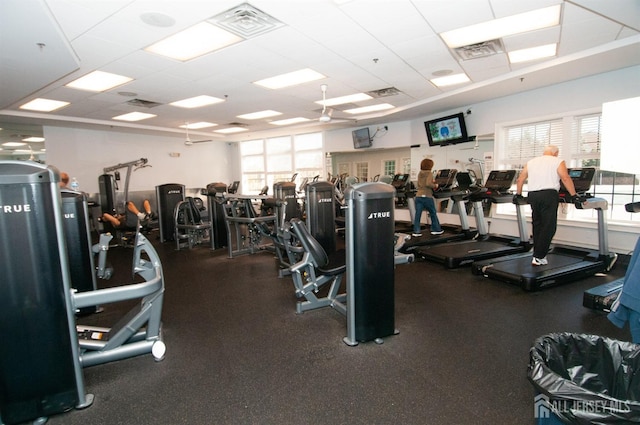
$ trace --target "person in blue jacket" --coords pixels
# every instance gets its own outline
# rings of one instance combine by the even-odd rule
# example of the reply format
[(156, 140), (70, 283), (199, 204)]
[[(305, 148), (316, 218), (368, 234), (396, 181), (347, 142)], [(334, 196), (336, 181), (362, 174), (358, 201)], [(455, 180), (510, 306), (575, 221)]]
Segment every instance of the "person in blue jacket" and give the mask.
[(617, 327), (622, 328), (628, 321), (633, 343), (640, 344), (640, 247), (640, 237), (637, 242), (623, 281), (623, 287), (619, 296), (612, 307), (611, 311), (607, 318)]

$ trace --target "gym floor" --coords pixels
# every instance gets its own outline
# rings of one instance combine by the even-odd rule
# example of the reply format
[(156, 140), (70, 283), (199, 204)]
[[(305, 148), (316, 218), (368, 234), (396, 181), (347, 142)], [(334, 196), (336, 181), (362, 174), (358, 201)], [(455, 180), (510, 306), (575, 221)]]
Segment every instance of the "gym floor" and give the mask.
[[(526, 378), (530, 347), (537, 337), (553, 332), (589, 333), (629, 341), (629, 332), (612, 326), (604, 314), (582, 307), (583, 291), (624, 275), (624, 266), (619, 265), (607, 276), (598, 276), (536, 292), (526, 292), (518, 287), (473, 275), (468, 267), (448, 271), (442, 265), (423, 261), (397, 266), (395, 273), (395, 322), (400, 334), (385, 338), (384, 344), (362, 343), (352, 348), (341, 341), (346, 334), (346, 318), (330, 308), (296, 314), (292, 278), (278, 278), (276, 257), (268, 251), (228, 259), (226, 248), (213, 251), (206, 245), (175, 251), (173, 242), (160, 243), (156, 233), (149, 236), (161, 258), (166, 284), (163, 314), (163, 334), (167, 348), (166, 359), (156, 363), (150, 354), (84, 369), (86, 392), (96, 395), (92, 407), (49, 417), (49, 424), (262, 424), (534, 424), (534, 389)], [(116, 273), (109, 281), (100, 281), (100, 287), (130, 283), (132, 248), (115, 247), (107, 253)], [(79, 323), (111, 326), (130, 306), (106, 305), (104, 312), (79, 319)]]

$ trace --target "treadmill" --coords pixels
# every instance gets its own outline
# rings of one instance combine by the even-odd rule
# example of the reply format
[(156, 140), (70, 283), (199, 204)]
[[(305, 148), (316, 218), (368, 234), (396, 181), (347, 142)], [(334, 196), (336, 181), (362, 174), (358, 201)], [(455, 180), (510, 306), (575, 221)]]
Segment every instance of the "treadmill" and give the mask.
[(422, 247), (416, 250), (415, 254), (421, 258), (442, 263), (449, 269), (455, 268), (481, 260), (529, 251), (531, 247), (526, 228), (526, 222), (521, 210), (521, 206), (517, 206), (519, 237), (492, 234), (488, 234), (488, 226), (483, 213), (483, 202), (487, 200), (492, 203), (509, 203), (513, 201), (513, 194), (510, 190), (516, 175), (516, 170), (493, 170), (489, 175), (485, 184), (485, 190), (472, 193), (468, 195), (468, 201), (472, 202), (478, 230), (478, 234), (472, 240), (452, 242), (431, 246)]
[(445, 233), (438, 235), (432, 235), (429, 231), (425, 231), (421, 237), (413, 237), (405, 242), (399, 250), (402, 253), (410, 253), (423, 246), (473, 238), (478, 232), (474, 229), (470, 229), (468, 218), (466, 211), (466, 197), (476, 188), (472, 184), (471, 178), (468, 172), (459, 172), (454, 169), (440, 169), (436, 174), (433, 181), (438, 184), (438, 188), (434, 193), (434, 198), (441, 199), (445, 199), (450, 198), (453, 202), (458, 211), (460, 222), (460, 226), (442, 224), (441, 226)]
[[(492, 260), (475, 262), (472, 266), (472, 273), (486, 277), (519, 285), (526, 291), (532, 291), (591, 276), (597, 273), (610, 270), (618, 255), (610, 253), (608, 248), (607, 219), (604, 212), (607, 208), (608, 204), (605, 199), (592, 197), (588, 192), (595, 173), (595, 168), (568, 169), (581, 201), (574, 204), (578, 209), (597, 209), (599, 247), (597, 251), (585, 248), (560, 245), (554, 245), (547, 255), (548, 265), (534, 266), (530, 263), (532, 258), (530, 254), (524, 254), (492, 259)], [(571, 197), (562, 184), (559, 194), (560, 202), (566, 202)]]
[[(615, 280), (598, 286), (585, 291), (583, 294), (583, 306), (595, 310), (606, 312), (608, 313), (620, 294), (624, 285), (625, 277), (620, 278)], [(634, 202), (625, 204), (625, 211), (632, 213), (636, 213), (640, 212), (640, 202)], [(635, 246), (640, 246), (640, 239)]]

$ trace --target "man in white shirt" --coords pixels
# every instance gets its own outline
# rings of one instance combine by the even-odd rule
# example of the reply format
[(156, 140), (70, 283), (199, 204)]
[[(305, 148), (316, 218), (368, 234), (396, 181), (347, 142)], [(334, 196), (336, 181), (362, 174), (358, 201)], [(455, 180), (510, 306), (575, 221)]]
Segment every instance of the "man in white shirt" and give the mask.
[(531, 206), (532, 212), (533, 238), (533, 252), (532, 265), (538, 266), (548, 264), (546, 256), (557, 227), (557, 212), (559, 201), (558, 192), (560, 188), (560, 179), (571, 196), (576, 197), (575, 187), (569, 174), (564, 160), (558, 158), (559, 150), (557, 146), (550, 145), (545, 148), (542, 156), (529, 160), (521, 172), (517, 180), (517, 195), (521, 196), (524, 183), (528, 180), (528, 202)]

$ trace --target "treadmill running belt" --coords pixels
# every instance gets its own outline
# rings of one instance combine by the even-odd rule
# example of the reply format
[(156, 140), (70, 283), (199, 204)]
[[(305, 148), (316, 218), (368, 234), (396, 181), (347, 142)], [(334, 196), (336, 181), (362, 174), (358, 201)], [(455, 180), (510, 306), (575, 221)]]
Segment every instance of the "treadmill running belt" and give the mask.
[(587, 277), (605, 269), (605, 263), (595, 257), (560, 255), (549, 253), (547, 256), (548, 264), (543, 266), (532, 266), (531, 261), (531, 255), (525, 255), (506, 257), (502, 261), (492, 262), (481, 262), (473, 267), (481, 267), (480, 272), (486, 276), (511, 283), (519, 284), (526, 291), (538, 290), (544, 287)]

